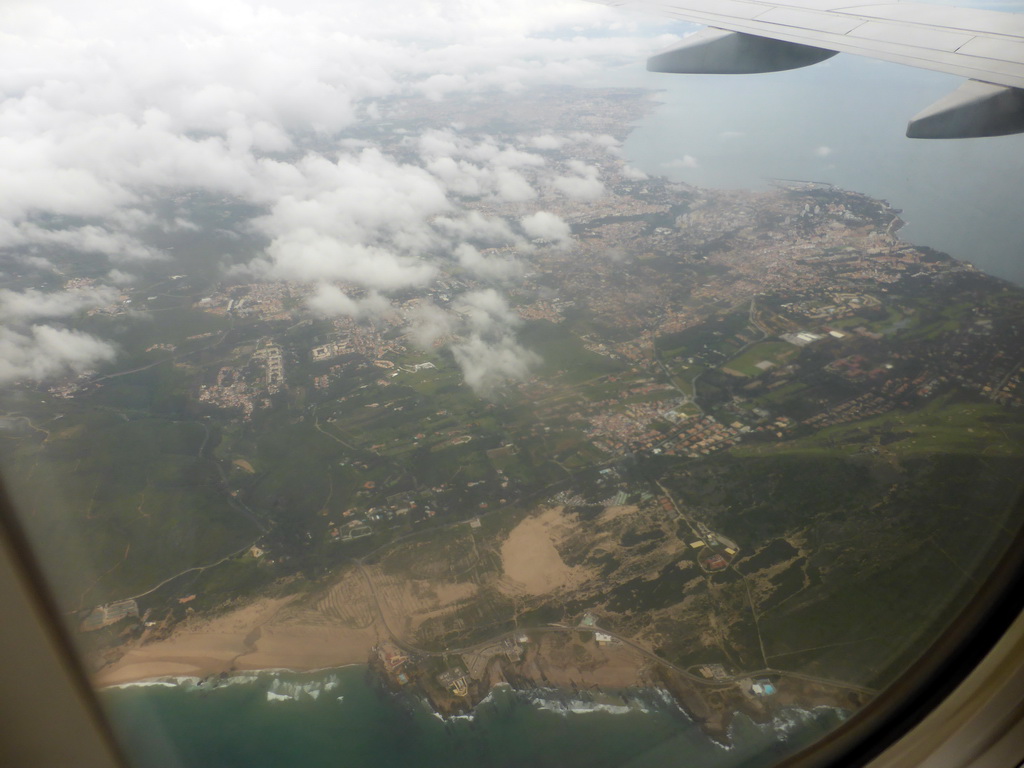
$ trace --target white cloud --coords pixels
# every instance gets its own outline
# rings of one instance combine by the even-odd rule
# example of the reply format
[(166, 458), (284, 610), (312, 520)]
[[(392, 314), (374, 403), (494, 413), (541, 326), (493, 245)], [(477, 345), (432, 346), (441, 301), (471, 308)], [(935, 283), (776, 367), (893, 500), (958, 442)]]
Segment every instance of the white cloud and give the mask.
[(546, 164), (544, 158), (533, 153), (526, 152), (513, 148), (506, 148), (501, 150), (489, 160), (495, 166), (510, 168), (525, 167), (540, 167)]
[(822, 145), (815, 148), (814, 151), (815, 156), (822, 158), (828, 157), (833, 153), (833, 149), (830, 147)]
[(571, 239), (571, 228), (565, 221), (555, 214), (545, 211), (540, 211), (525, 217), (519, 221), (528, 237), (562, 243), (568, 243)]
[(452, 346), (451, 350), (456, 362), (461, 368), (466, 384), (479, 394), (487, 395), (505, 381), (525, 379), (532, 367), (540, 362), (539, 356), (521, 346), (514, 338), (507, 336), (495, 341), (488, 341), (474, 334), (468, 339)]
[(425, 167), (443, 182), (448, 191), (464, 197), (488, 196), (507, 202), (520, 202), (532, 199), (537, 195), (530, 183), (517, 169), (535, 169), (545, 165), (544, 157), (512, 146), (500, 145), (489, 137), (463, 137), (449, 130), (430, 130), (418, 137), (415, 142), (418, 153), (425, 161)]
[(557, 176), (552, 181), (552, 185), (560, 192), (566, 196), (574, 199), (591, 200), (601, 197), (605, 192), (604, 184), (598, 179), (599, 173), (597, 167), (573, 160), (568, 163), (569, 170), (576, 174), (572, 176)]
[(459, 161), (449, 157), (437, 157), (427, 161), (425, 168), (443, 183), (448, 192), (463, 197), (482, 197), (491, 185), (487, 170), (466, 161)]
[(477, 211), (470, 211), (459, 217), (438, 217), (432, 220), (433, 228), (445, 236), (458, 240), (471, 240), (494, 246), (517, 245), (522, 244), (522, 237), (514, 232), (510, 226), (503, 218), (485, 216)]
[[(290, 160), (267, 158), (267, 153), (296, 153), (311, 133), (330, 134), (353, 124), (361, 114), (373, 114), (380, 98), (425, 93), (440, 99), (447, 94), (522, 87), (544, 82), (578, 82), (581, 74), (600, 72), (608, 60), (632, 61), (656, 43), (641, 23), (611, 9), (570, 0), (482, 0), (471, 5), (402, 0), (368, 3), (309, 0), (298, 6), (278, 0), (233, 0), (213, 4), (187, 0), (168, 7), (144, 1), (101, 15), (75, 3), (44, 2), (0, 7), (0, 22), (8, 35), (0, 52), (0, 168), (0, 216), (16, 228), (40, 213), (87, 217), (90, 227), (66, 238), (66, 247), (94, 249), (118, 258), (153, 257), (153, 251), (106, 223), (158, 196), (195, 187), (261, 204), (271, 203), (305, 176)], [(544, 158), (520, 148), (480, 145), (468, 160), (490, 176), (481, 190), (472, 185), (473, 170), (463, 164), (460, 178), (444, 177), (456, 194), (491, 194), (506, 201), (527, 201), (536, 194), (528, 178), (510, 170), (541, 167)], [(551, 148), (567, 140), (549, 135), (535, 140), (532, 148)], [(48, 236), (38, 229), (21, 231), (22, 242), (43, 242)], [(575, 139), (615, 144), (613, 137), (578, 134)], [(450, 148), (436, 157), (456, 157)]]
[(453, 301), (451, 311), (446, 311), (431, 302), (418, 303), (408, 314), (405, 333), (410, 342), (422, 349), (428, 350), (442, 344), (448, 347), (463, 374), (464, 382), (480, 395), (487, 396), (504, 383), (523, 379), (540, 360), (539, 355), (521, 346), (514, 333), (522, 321), (509, 306), (505, 297), (492, 288), (462, 293)]
[(485, 255), (468, 243), (462, 243), (456, 247), (454, 253), (461, 267), (469, 271), (479, 278), (500, 280), (512, 277), (522, 273), (522, 268), (514, 258), (491, 254)]
[(536, 198), (536, 192), (526, 179), (516, 171), (507, 169), (499, 169), (495, 172), (496, 182), (496, 196), (506, 202), (524, 202)]
[(87, 309), (102, 307), (112, 303), (118, 298), (118, 292), (110, 287), (98, 286), (48, 293), (32, 289), (20, 292), (4, 289), (0, 290), (0, 318), (10, 321), (30, 321), (45, 318), (67, 317)]
[[(471, 4), (408, 0), (304, 0), (226, 0), (222, 3), (182, 0), (171, 5), (142, 0), (100, 13), (86, 3), (44, 0), (0, 5), (0, 94), (0, 248), (16, 249), (11, 257), (40, 269), (52, 269), (71, 253), (101, 254), (111, 283), (128, 284), (143, 261), (174, 257), (154, 246), (154, 232), (224, 238), (264, 237), (266, 246), (250, 263), (233, 268), (251, 275), (351, 285), (362, 313), (372, 294), (425, 285), (437, 275), (439, 260), (454, 257), (480, 277), (501, 278), (514, 273), (515, 262), (480, 250), (489, 246), (524, 246), (523, 237), (499, 220), (460, 210), (460, 198), (526, 203), (551, 186), (572, 197), (588, 198), (604, 191), (595, 169), (574, 170), (553, 179), (542, 151), (581, 141), (617, 151), (616, 139), (582, 133), (507, 143), (483, 135), (463, 136), (464, 126), (419, 137), (415, 152), (387, 155), (366, 138), (339, 140), (339, 134), (361, 120), (387, 117), (397, 98), (435, 98), (515, 90), (542, 84), (600, 84), (609, 63), (633, 62), (667, 42), (643, 22), (602, 6), (571, 0), (480, 0)], [(6, 371), (78, 371), (112, 353), (113, 347), (93, 337), (44, 325), (4, 333)], [(202, 217), (165, 202), (194, 191), (238, 203), (238, 217), (198, 233)], [(528, 236), (570, 242), (568, 224), (542, 211), (520, 222)], [(49, 316), (45, 296), (6, 296), (7, 311), (23, 318)], [(501, 337), (493, 368), (513, 368), (514, 342)], [(344, 308), (342, 298), (323, 287), (311, 301), (324, 310)], [(23, 359), (31, 345), (40, 346), (40, 363), (33, 368)], [(68, 301), (66, 307), (88, 308), (84, 294)]]
[(569, 135), (573, 140), (583, 143), (591, 143), (609, 149), (614, 149), (619, 147), (620, 143), (618, 139), (608, 134), (594, 134), (583, 132), (575, 132)]
[(522, 380), (541, 359), (535, 353), (523, 347), (515, 338), (514, 329), (521, 324), (520, 318), (509, 306), (505, 298), (493, 289), (463, 293), (455, 304), (455, 308), (462, 318), (464, 329), (469, 334), (450, 346), (453, 356), (462, 371), (465, 382), (479, 394), (488, 395), (499, 385), (510, 380)]
[(289, 279), (302, 281), (329, 280), (345, 281), (380, 290), (396, 290), (424, 284), (435, 275), (433, 266), (382, 248), (349, 242), (317, 232), (313, 227), (293, 229), (276, 237), (268, 250), (269, 260), (254, 263), (256, 273), (268, 278)]
[(320, 284), (314, 294), (307, 299), (307, 304), (315, 313), (327, 317), (347, 316), (356, 319), (380, 317), (390, 312), (392, 308), (390, 303), (386, 298), (375, 292), (371, 292), (364, 296), (354, 299), (336, 286), (328, 284)]
[(4, 382), (23, 379), (40, 380), (69, 373), (81, 373), (92, 369), (100, 363), (113, 361), (116, 356), (116, 349), (112, 344), (85, 333), (46, 325), (36, 325), (23, 332), (0, 327), (0, 381)]
[(453, 332), (455, 325), (455, 318), (450, 314), (431, 302), (421, 302), (410, 311), (407, 317), (406, 336), (417, 347), (424, 350), (429, 350), (444, 340)]
[(91, 225), (61, 229), (51, 229), (42, 227), (30, 222), (22, 222), (17, 225), (5, 222), (0, 228), (0, 247), (15, 247), (29, 245), (40, 245), (62, 248), (81, 253), (99, 253), (107, 255), (114, 261), (133, 261), (163, 259), (164, 255), (155, 249), (144, 244), (134, 237), (123, 232), (114, 232), (102, 227)]
[(271, 240), (262, 270), (272, 277), (302, 280), (343, 280), (374, 289), (391, 290), (425, 283), (435, 272), (434, 266), (418, 260), (423, 251), (436, 244), (436, 235), (427, 222), (430, 216), (450, 210), (451, 206), (439, 181), (422, 168), (397, 162), (372, 148), (355, 155), (343, 155), (335, 162), (309, 155), (294, 166), (295, 175), (287, 181), (285, 192), (272, 206), (269, 214), (253, 222)]
[(115, 284), (115, 285), (124, 286), (133, 284), (137, 279), (135, 275), (115, 268), (113, 269), (107, 274), (106, 279)]
[(527, 142), (531, 147), (541, 150), (557, 150), (569, 143), (569, 139), (549, 134), (544, 134), (538, 136), (528, 137)]
[(621, 175), (625, 178), (631, 180), (645, 180), (649, 178), (647, 174), (641, 170), (632, 166), (624, 165), (621, 170)]
[(466, 77), (460, 74), (437, 74), (429, 77), (417, 86), (430, 100), (439, 101), (450, 92), (465, 90), (467, 85), (467, 81)]
[(48, 272), (56, 271), (55, 266), (49, 259), (37, 255), (25, 254), (19, 254), (14, 257), (16, 261), (26, 266), (39, 271)]
[(662, 166), (667, 169), (693, 169), (699, 167), (699, 161), (692, 155), (687, 154), (679, 158), (663, 163)]
[(466, 319), (471, 330), (477, 334), (502, 335), (510, 328), (520, 324), (519, 316), (512, 311), (504, 297), (493, 288), (463, 293), (454, 304), (455, 309)]

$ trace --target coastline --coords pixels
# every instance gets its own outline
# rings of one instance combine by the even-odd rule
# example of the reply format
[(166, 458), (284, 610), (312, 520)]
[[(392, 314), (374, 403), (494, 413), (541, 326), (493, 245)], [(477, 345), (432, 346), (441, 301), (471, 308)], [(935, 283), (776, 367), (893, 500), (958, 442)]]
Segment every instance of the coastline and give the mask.
[[(671, 699), (678, 710), (713, 742), (728, 748), (735, 719), (740, 713), (757, 725), (770, 723), (781, 710), (856, 709), (865, 701), (832, 687), (780, 675), (775, 681), (777, 692), (770, 701), (751, 695), (738, 684), (700, 686), (672, 670), (652, 663), (626, 645), (598, 645), (589, 633), (567, 628), (564, 632), (522, 632), (521, 643), (493, 644), (461, 657), (466, 666), (449, 667), (430, 656), (415, 659), (399, 649), (375, 620), (365, 627), (346, 626), (296, 597), (262, 598), (210, 618), (192, 617), (178, 625), (165, 637), (145, 636), (116, 659), (93, 673), (96, 688), (201, 685), (211, 678), (217, 688), (225, 681), (250, 682), (261, 676), (328, 672), (355, 665), (366, 667), (393, 695), (408, 693), (424, 701), (442, 719), (471, 717), (504, 686), (528, 700), (549, 699), (577, 712), (570, 702), (617, 701), (631, 709), (625, 698), (648, 695), (651, 691)], [(457, 669), (455, 677), (464, 676), (466, 691), (455, 694), (446, 675)]]
[(372, 648), (381, 639), (374, 626), (358, 629), (324, 621), (323, 617), (294, 607), (295, 597), (261, 599), (213, 618), (192, 618), (175, 627), (166, 638), (142, 639), (117, 659), (94, 672), (93, 683), (100, 688), (172, 677), (206, 678), (223, 674), (277, 670), (306, 672), (366, 663)]
[[(341, 764), (419, 765), (425, 768), (469, 768), (481, 764), (508, 766), (535, 764), (542, 756), (550, 765), (578, 768), (594, 765), (652, 765), (697, 768), (727, 768), (751, 764), (748, 759), (793, 752), (843, 720), (845, 714), (787, 708), (776, 711), (767, 723), (757, 724), (741, 713), (734, 720), (726, 743), (713, 739), (662, 689), (654, 687), (574, 691), (555, 686), (535, 686), (524, 690), (500, 684), (467, 714), (442, 717), (416, 687), (393, 692), (363, 664), (311, 673), (279, 671), (241, 672), (213, 679), (179, 678), (109, 687), (102, 696), (126, 743), (126, 751), (142, 766), (157, 768), (166, 764), (153, 749), (152, 732), (161, 732), (180, 763), (203, 768), (273, 768), (288, 763), (328, 768)], [(401, 732), (400, 740), (386, 736)]]
[[(829, 704), (785, 705), (773, 708), (760, 718), (746, 711), (733, 711), (724, 734), (712, 734), (665, 688), (650, 681), (647, 685), (596, 691), (555, 686), (518, 687), (501, 682), (465, 713), (440, 714), (422, 690), (395, 691), (365, 663), (310, 672), (283, 670), (242, 671), (212, 678), (174, 677), (108, 686), (110, 705), (144, 713), (136, 716), (151, 720), (156, 710), (164, 728), (163, 718), (200, 706), (214, 720), (230, 719), (235, 730), (244, 713), (281, 711), (274, 727), (287, 736), (293, 727), (303, 731), (308, 718), (323, 715), (335, 723), (338, 712), (347, 720), (353, 719), (353, 709), (378, 709), (376, 716), (408, 725), (416, 721), (418, 740), (441, 739), (443, 751), (494, 739), (500, 746), (504, 729), (544, 728), (563, 735), (596, 727), (602, 735), (628, 732), (635, 738), (637, 726), (656, 735), (650, 742), (640, 741), (640, 746), (660, 749), (676, 743), (699, 749), (705, 758), (697, 764), (720, 768), (750, 755), (790, 753), (817, 740), (848, 717), (850, 711)], [(261, 730), (267, 727), (263, 716), (256, 718)], [(388, 749), (377, 742), (373, 749)]]

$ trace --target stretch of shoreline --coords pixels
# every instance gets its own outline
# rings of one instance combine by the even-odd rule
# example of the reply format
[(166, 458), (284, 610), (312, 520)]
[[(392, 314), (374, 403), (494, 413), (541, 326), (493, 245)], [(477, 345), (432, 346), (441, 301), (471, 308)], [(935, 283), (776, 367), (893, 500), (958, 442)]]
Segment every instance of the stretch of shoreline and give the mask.
[[(367, 664), (398, 689), (382, 659), (392, 647), (390, 634), (376, 621), (363, 629), (347, 627), (293, 597), (263, 598), (211, 618), (194, 617), (176, 626), (166, 638), (139, 641), (93, 675), (94, 685), (103, 688), (172, 679), (205, 679), (259, 672), (310, 672)], [(576, 643), (571, 650), (584, 651), (580, 638), (563, 640), (550, 633), (540, 633), (521, 661), (514, 663), (499, 655), (488, 662), (478, 681), (470, 680), (471, 694), (465, 699), (453, 696), (430, 675), (420, 676), (413, 686), (440, 715), (469, 715), (497, 686), (506, 683), (529, 691), (553, 686), (570, 696), (581, 691), (653, 688), (666, 691), (708, 737), (720, 744), (729, 743), (729, 725), (740, 711), (757, 723), (769, 722), (776, 707), (808, 708), (822, 706), (856, 709), (867, 700), (849, 689), (792, 677), (777, 678), (772, 706), (751, 696), (735, 685), (717, 689), (710, 699), (691, 680), (672, 669), (650, 664), (635, 648), (621, 644), (600, 651), (603, 663), (581, 668), (562, 645)]]
[(366, 663), (373, 647), (381, 639), (374, 627), (355, 629), (319, 621), (300, 612), (288, 616), (284, 610), (294, 598), (264, 598), (214, 618), (189, 620), (180, 625), (166, 638), (137, 645), (129, 649), (118, 659), (93, 673), (93, 682), (98, 688), (167, 677), (206, 677), (235, 672), (281, 669), (303, 672)]
[[(126, 650), (118, 659), (102, 667), (92, 675), (97, 688), (171, 677), (205, 678), (219, 675), (266, 670), (285, 670), (307, 672), (356, 664), (367, 664), (380, 644), (391, 640), (391, 635), (376, 621), (364, 629), (354, 629), (329, 620), (322, 614), (295, 607), (295, 597), (261, 599), (212, 618), (194, 618), (181, 623), (165, 638), (139, 642)], [(543, 673), (535, 669), (530, 676), (570, 688), (575, 681), (587, 685), (625, 688), (643, 685), (646, 679), (641, 670), (640, 658), (630, 648), (622, 647), (602, 667), (582, 673), (574, 667), (565, 667), (547, 660)]]

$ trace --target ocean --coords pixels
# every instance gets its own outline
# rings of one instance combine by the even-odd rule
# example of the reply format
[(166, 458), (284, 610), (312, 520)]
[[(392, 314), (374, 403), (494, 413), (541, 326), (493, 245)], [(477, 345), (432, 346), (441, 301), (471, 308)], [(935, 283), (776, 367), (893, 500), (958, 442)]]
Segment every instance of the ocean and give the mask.
[(902, 211), (907, 225), (899, 235), (917, 245), (927, 245), (971, 263), (987, 273), (1024, 286), (1024, 217), (1019, 216), (1020, 180), (1024, 167), (1024, 135), (965, 140), (912, 140), (904, 137), (906, 123), (914, 114), (961, 85), (962, 78), (853, 56), (838, 56), (822, 64), (788, 72), (738, 77), (637, 74), (631, 82), (646, 88), (658, 88), (658, 107), (639, 121), (622, 148), (629, 162), (646, 172), (697, 186), (724, 189), (764, 189), (778, 179), (820, 181), (887, 200)]
[(101, 693), (131, 762), (140, 768), (370, 768), (470, 768), (608, 768), (617, 767), (642, 768), (757, 768), (771, 764), (839, 724), (845, 713), (831, 708), (779, 710), (773, 723), (758, 725), (741, 715), (732, 722), (732, 745), (726, 748), (707, 737), (662, 690), (644, 689), (593, 697), (552, 690), (520, 692), (498, 687), (471, 715), (444, 721), (412, 694), (393, 695), (378, 684), (364, 665), (304, 674), (281, 671), (252, 673), (199, 684), (194, 677), (106, 689)]

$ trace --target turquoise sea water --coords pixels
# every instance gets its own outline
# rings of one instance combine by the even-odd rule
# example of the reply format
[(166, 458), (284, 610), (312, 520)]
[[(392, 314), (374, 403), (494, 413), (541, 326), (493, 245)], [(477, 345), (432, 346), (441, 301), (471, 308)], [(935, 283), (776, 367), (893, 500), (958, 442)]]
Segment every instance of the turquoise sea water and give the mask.
[(832, 709), (780, 711), (772, 725), (756, 725), (742, 716), (733, 722), (733, 746), (727, 749), (706, 737), (662, 691), (645, 690), (583, 698), (556, 691), (514, 692), (503, 687), (494, 691), (473, 716), (443, 721), (412, 695), (395, 696), (381, 689), (364, 666), (355, 666), (309, 674), (260, 673), (197, 685), (195, 679), (111, 689), (102, 693), (132, 763), (143, 768), (261, 768), (292, 766), (299, 768), (430, 768), (495, 767), (579, 768), (678, 766), (688, 768), (760, 766), (772, 763), (840, 722), (842, 714)]

